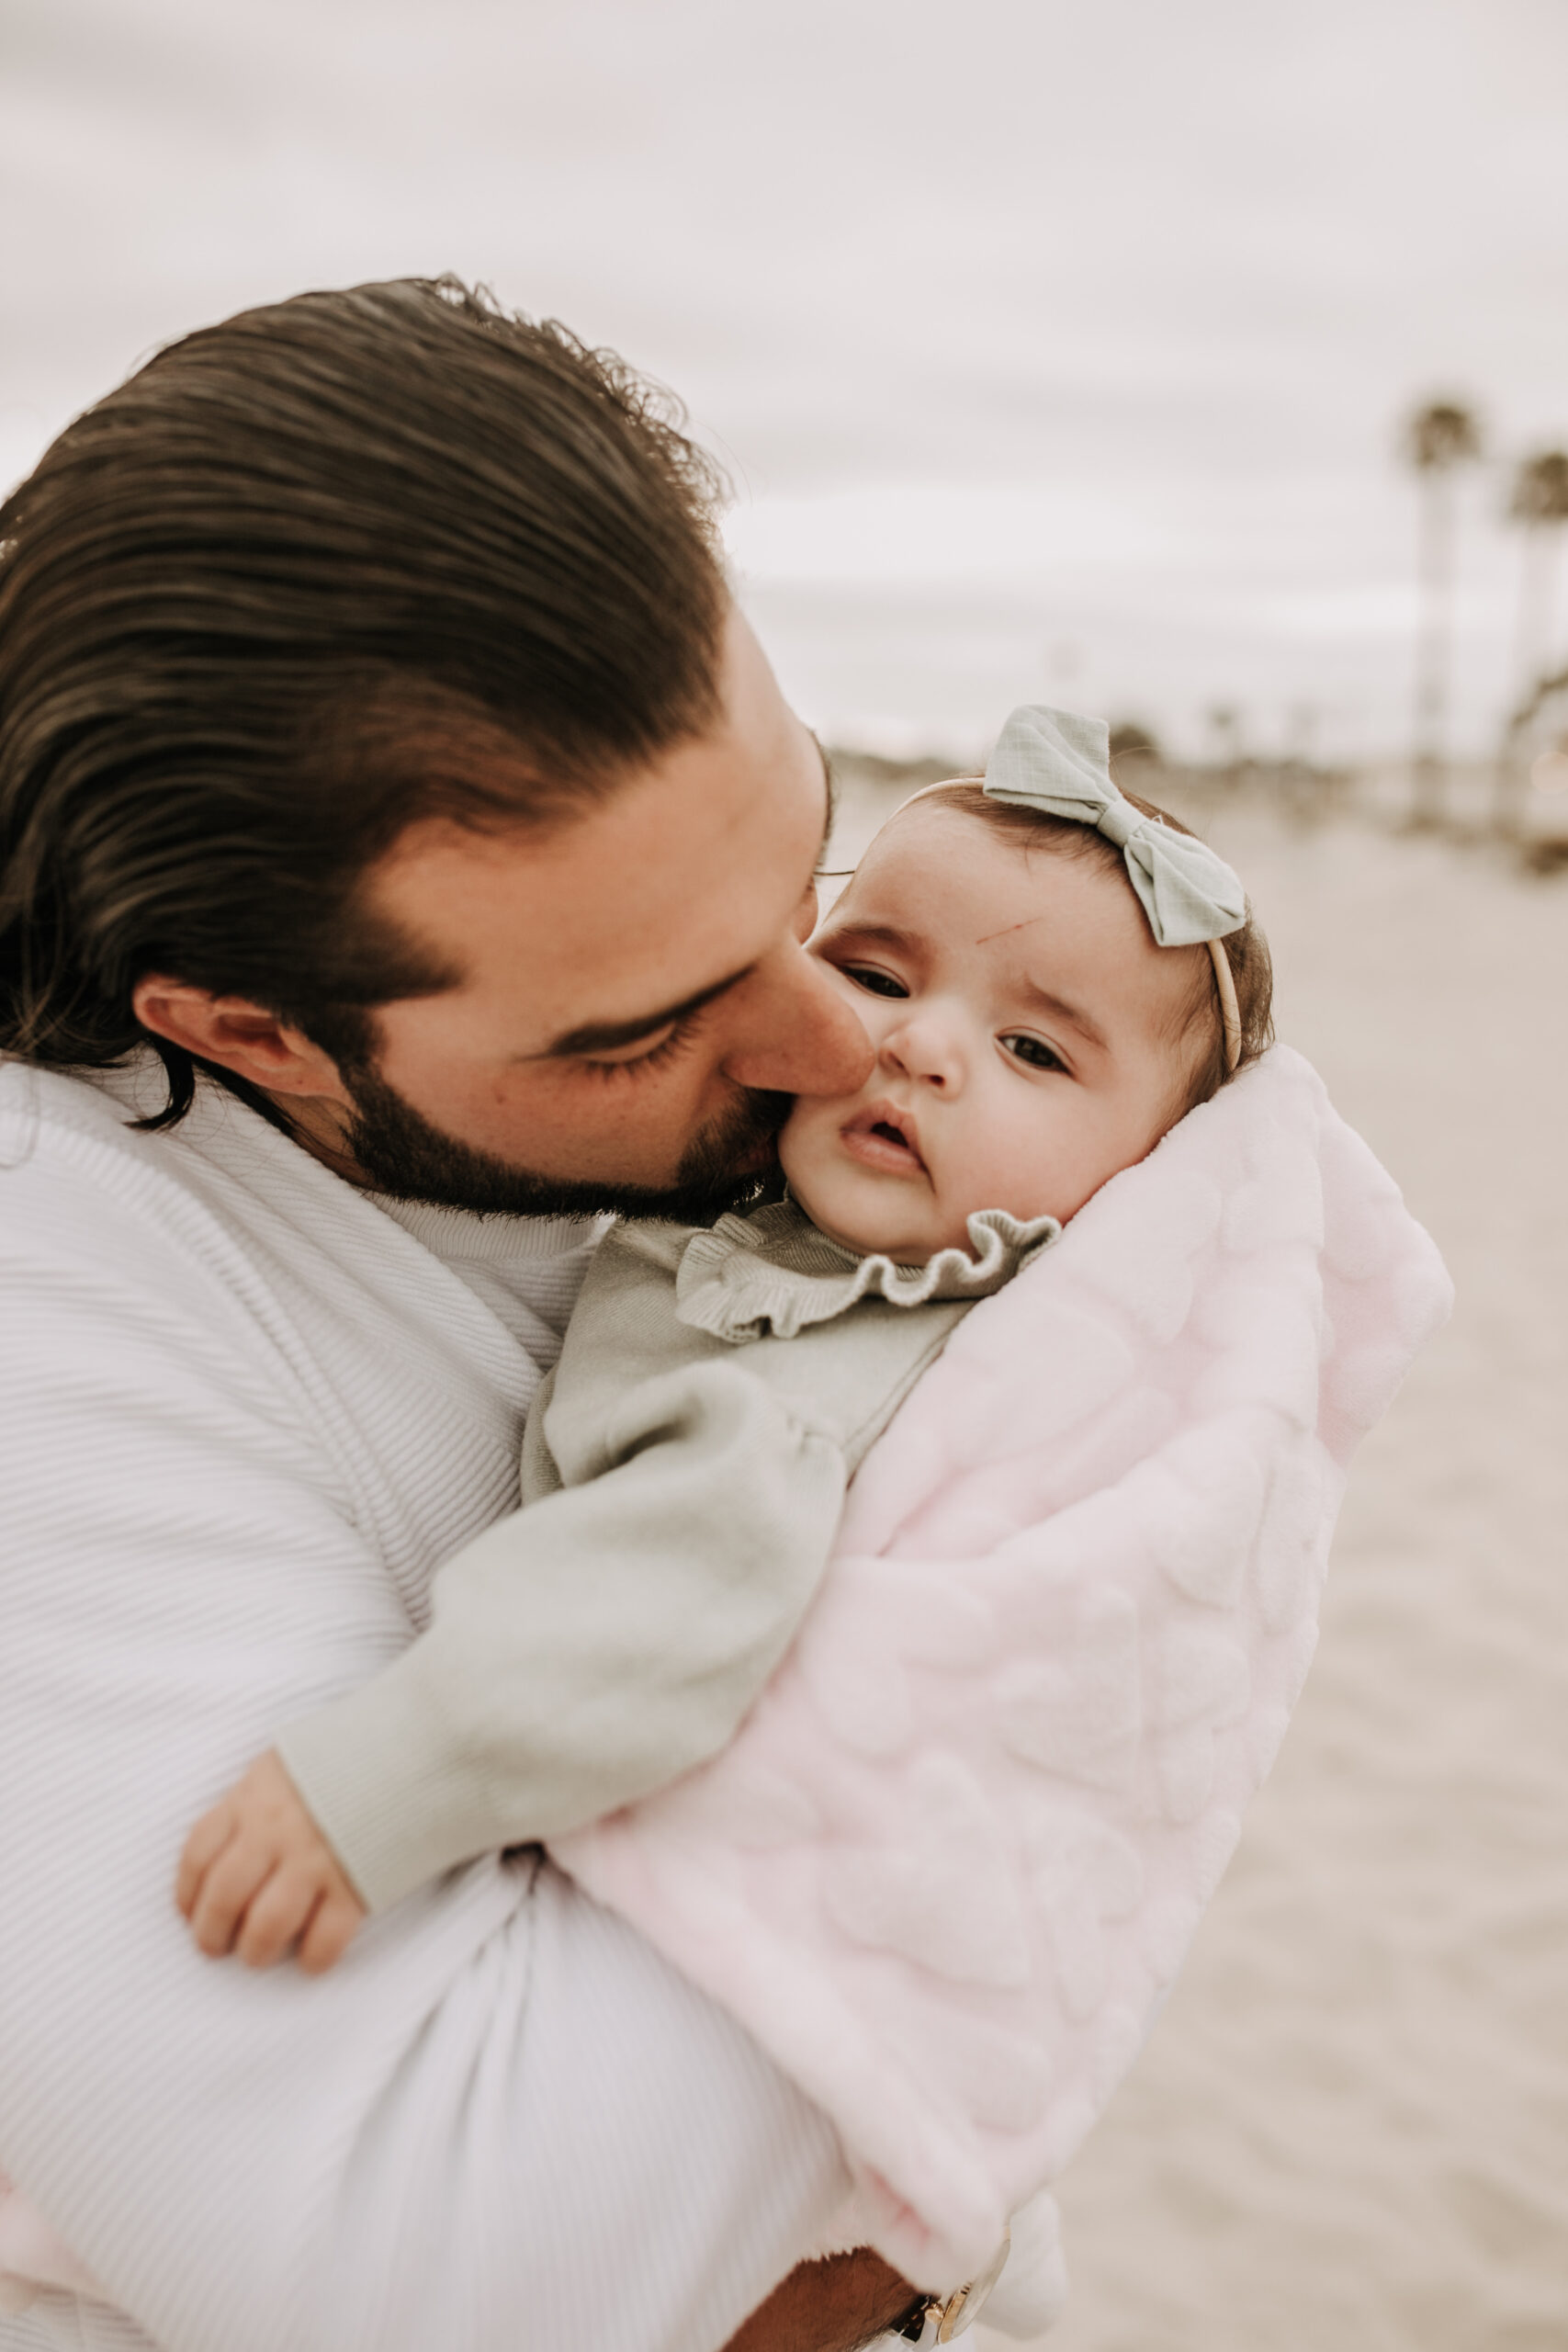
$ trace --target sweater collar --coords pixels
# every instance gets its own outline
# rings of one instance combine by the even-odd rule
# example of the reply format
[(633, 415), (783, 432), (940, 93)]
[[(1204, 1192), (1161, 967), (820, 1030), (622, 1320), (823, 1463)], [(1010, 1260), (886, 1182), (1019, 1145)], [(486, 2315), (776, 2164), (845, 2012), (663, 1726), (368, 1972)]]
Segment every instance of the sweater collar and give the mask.
[(735, 1344), (767, 1336), (793, 1338), (805, 1327), (835, 1319), (862, 1299), (877, 1298), (896, 1308), (911, 1308), (937, 1301), (970, 1301), (991, 1295), (1059, 1237), (1060, 1227), (1053, 1217), (1023, 1222), (1000, 1210), (982, 1210), (967, 1218), (968, 1248), (949, 1246), (915, 1266), (900, 1265), (883, 1252), (859, 1256), (822, 1234), (792, 1201), (726, 1217), (686, 1238), (676, 1265), (677, 1316), (682, 1323)]

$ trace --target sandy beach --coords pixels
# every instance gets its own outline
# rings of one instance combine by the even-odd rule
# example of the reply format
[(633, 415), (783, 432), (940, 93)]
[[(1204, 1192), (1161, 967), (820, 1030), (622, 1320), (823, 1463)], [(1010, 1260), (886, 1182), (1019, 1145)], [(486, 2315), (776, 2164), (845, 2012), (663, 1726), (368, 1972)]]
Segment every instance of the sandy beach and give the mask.
[[(1459, 1289), (1456, 1313), (1357, 1461), (1336, 1543), (1320, 1651), (1285, 1747), (1154, 2038), (1059, 2190), (1074, 2298), (1049, 2352), (1565, 2352), (1568, 2326), (1568, 1240), (1561, 1206), (1568, 1153), (1568, 878), (1529, 879), (1490, 851), (1344, 819), (1312, 830), (1246, 801), (1187, 813), (1243, 873), (1275, 952), (1279, 1034), (1308, 1055), (1441, 1245)], [(840, 836), (848, 862), (899, 794), (851, 794)], [(979, 2326), (976, 2352), (1003, 2352), (1010, 2340)]]
[(1459, 1309), (1357, 1463), (1337, 1542), (1320, 1654), (1280, 1758), (1153, 2041), (1061, 2189), (1075, 2297), (1051, 2352), (1561, 2352), (1568, 2343), (1568, 1243), (1561, 1206), (1568, 1137), (1568, 883), (1524, 879), (1483, 851), (1341, 824), (1296, 831), (1253, 808), (1223, 812), (1206, 830), (1245, 875), (1276, 953), (1280, 1033), (1315, 1060), (1342, 1112), (1368, 1136), (1445, 1251), (1459, 1289)]

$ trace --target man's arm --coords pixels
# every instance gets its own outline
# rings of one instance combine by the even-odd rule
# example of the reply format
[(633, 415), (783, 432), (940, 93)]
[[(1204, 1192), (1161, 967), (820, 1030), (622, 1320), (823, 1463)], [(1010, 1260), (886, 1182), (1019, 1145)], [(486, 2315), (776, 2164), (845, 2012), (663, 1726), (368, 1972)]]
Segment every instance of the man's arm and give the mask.
[(282, 1395), (266, 1393), (266, 1352), (231, 1354), (212, 1314), (181, 1306), (179, 1261), (133, 1227), (107, 1251), (125, 1282), (75, 1263), (0, 1264), (0, 1430), (5, 1431), (5, 1571), (0, 1581), (0, 1864), (7, 1916), (0, 1950), (0, 2161), (162, 2352), (512, 2352), (522, 2329), (565, 2352), (710, 2352), (827, 2228), (845, 2182), (831, 2131), (730, 2020), (558, 1874), (480, 1863), (378, 1921), (327, 1979), (212, 1966), (191, 1948), (169, 1892), (186, 1826), (284, 1719), (383, 1664), (407, 1637), (400, 1602)]

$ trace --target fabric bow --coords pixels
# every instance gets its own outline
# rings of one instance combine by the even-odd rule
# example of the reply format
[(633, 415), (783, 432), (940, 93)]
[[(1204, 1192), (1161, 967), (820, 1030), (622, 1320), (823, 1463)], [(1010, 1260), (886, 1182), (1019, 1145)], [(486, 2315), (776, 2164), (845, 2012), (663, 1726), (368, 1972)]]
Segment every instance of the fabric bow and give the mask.
[(987, 764), (984, 786), (987, 796), (1008, 803), (1027, 806), (1094, 827), (1122, 848), (1130, 879), (1146, 914), (1155, 940), (1163, 946), (1213, 942), (1239, 929), (1246, 921), (1246, 893), (1235, 871), (1203, 842), (1142, 815), (1119, 791), (1109, 774), (1109, 729), (1103, 720), (1045, 707), (1024, 706), (1010, 714)]

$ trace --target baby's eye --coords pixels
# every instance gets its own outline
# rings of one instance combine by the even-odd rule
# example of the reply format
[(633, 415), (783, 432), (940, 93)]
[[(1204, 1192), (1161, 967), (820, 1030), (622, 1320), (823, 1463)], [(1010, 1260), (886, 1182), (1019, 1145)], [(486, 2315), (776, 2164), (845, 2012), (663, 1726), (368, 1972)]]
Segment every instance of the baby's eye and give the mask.
[(854, 964), (840, 964), (838, 968), (847, 977), (869, 992), (890, 998), (905, 998), (908, 991), (904, 983), (892, 974), (879, 968)]
[(1044, 1070), (1065, 1072), (1066, 1066), (1054, 1049), (1039, 1037), (1024, 1033), (1012, 1033), (1002, 1037), (999, 1041), (1007, 1052), (1030, 1067)]

